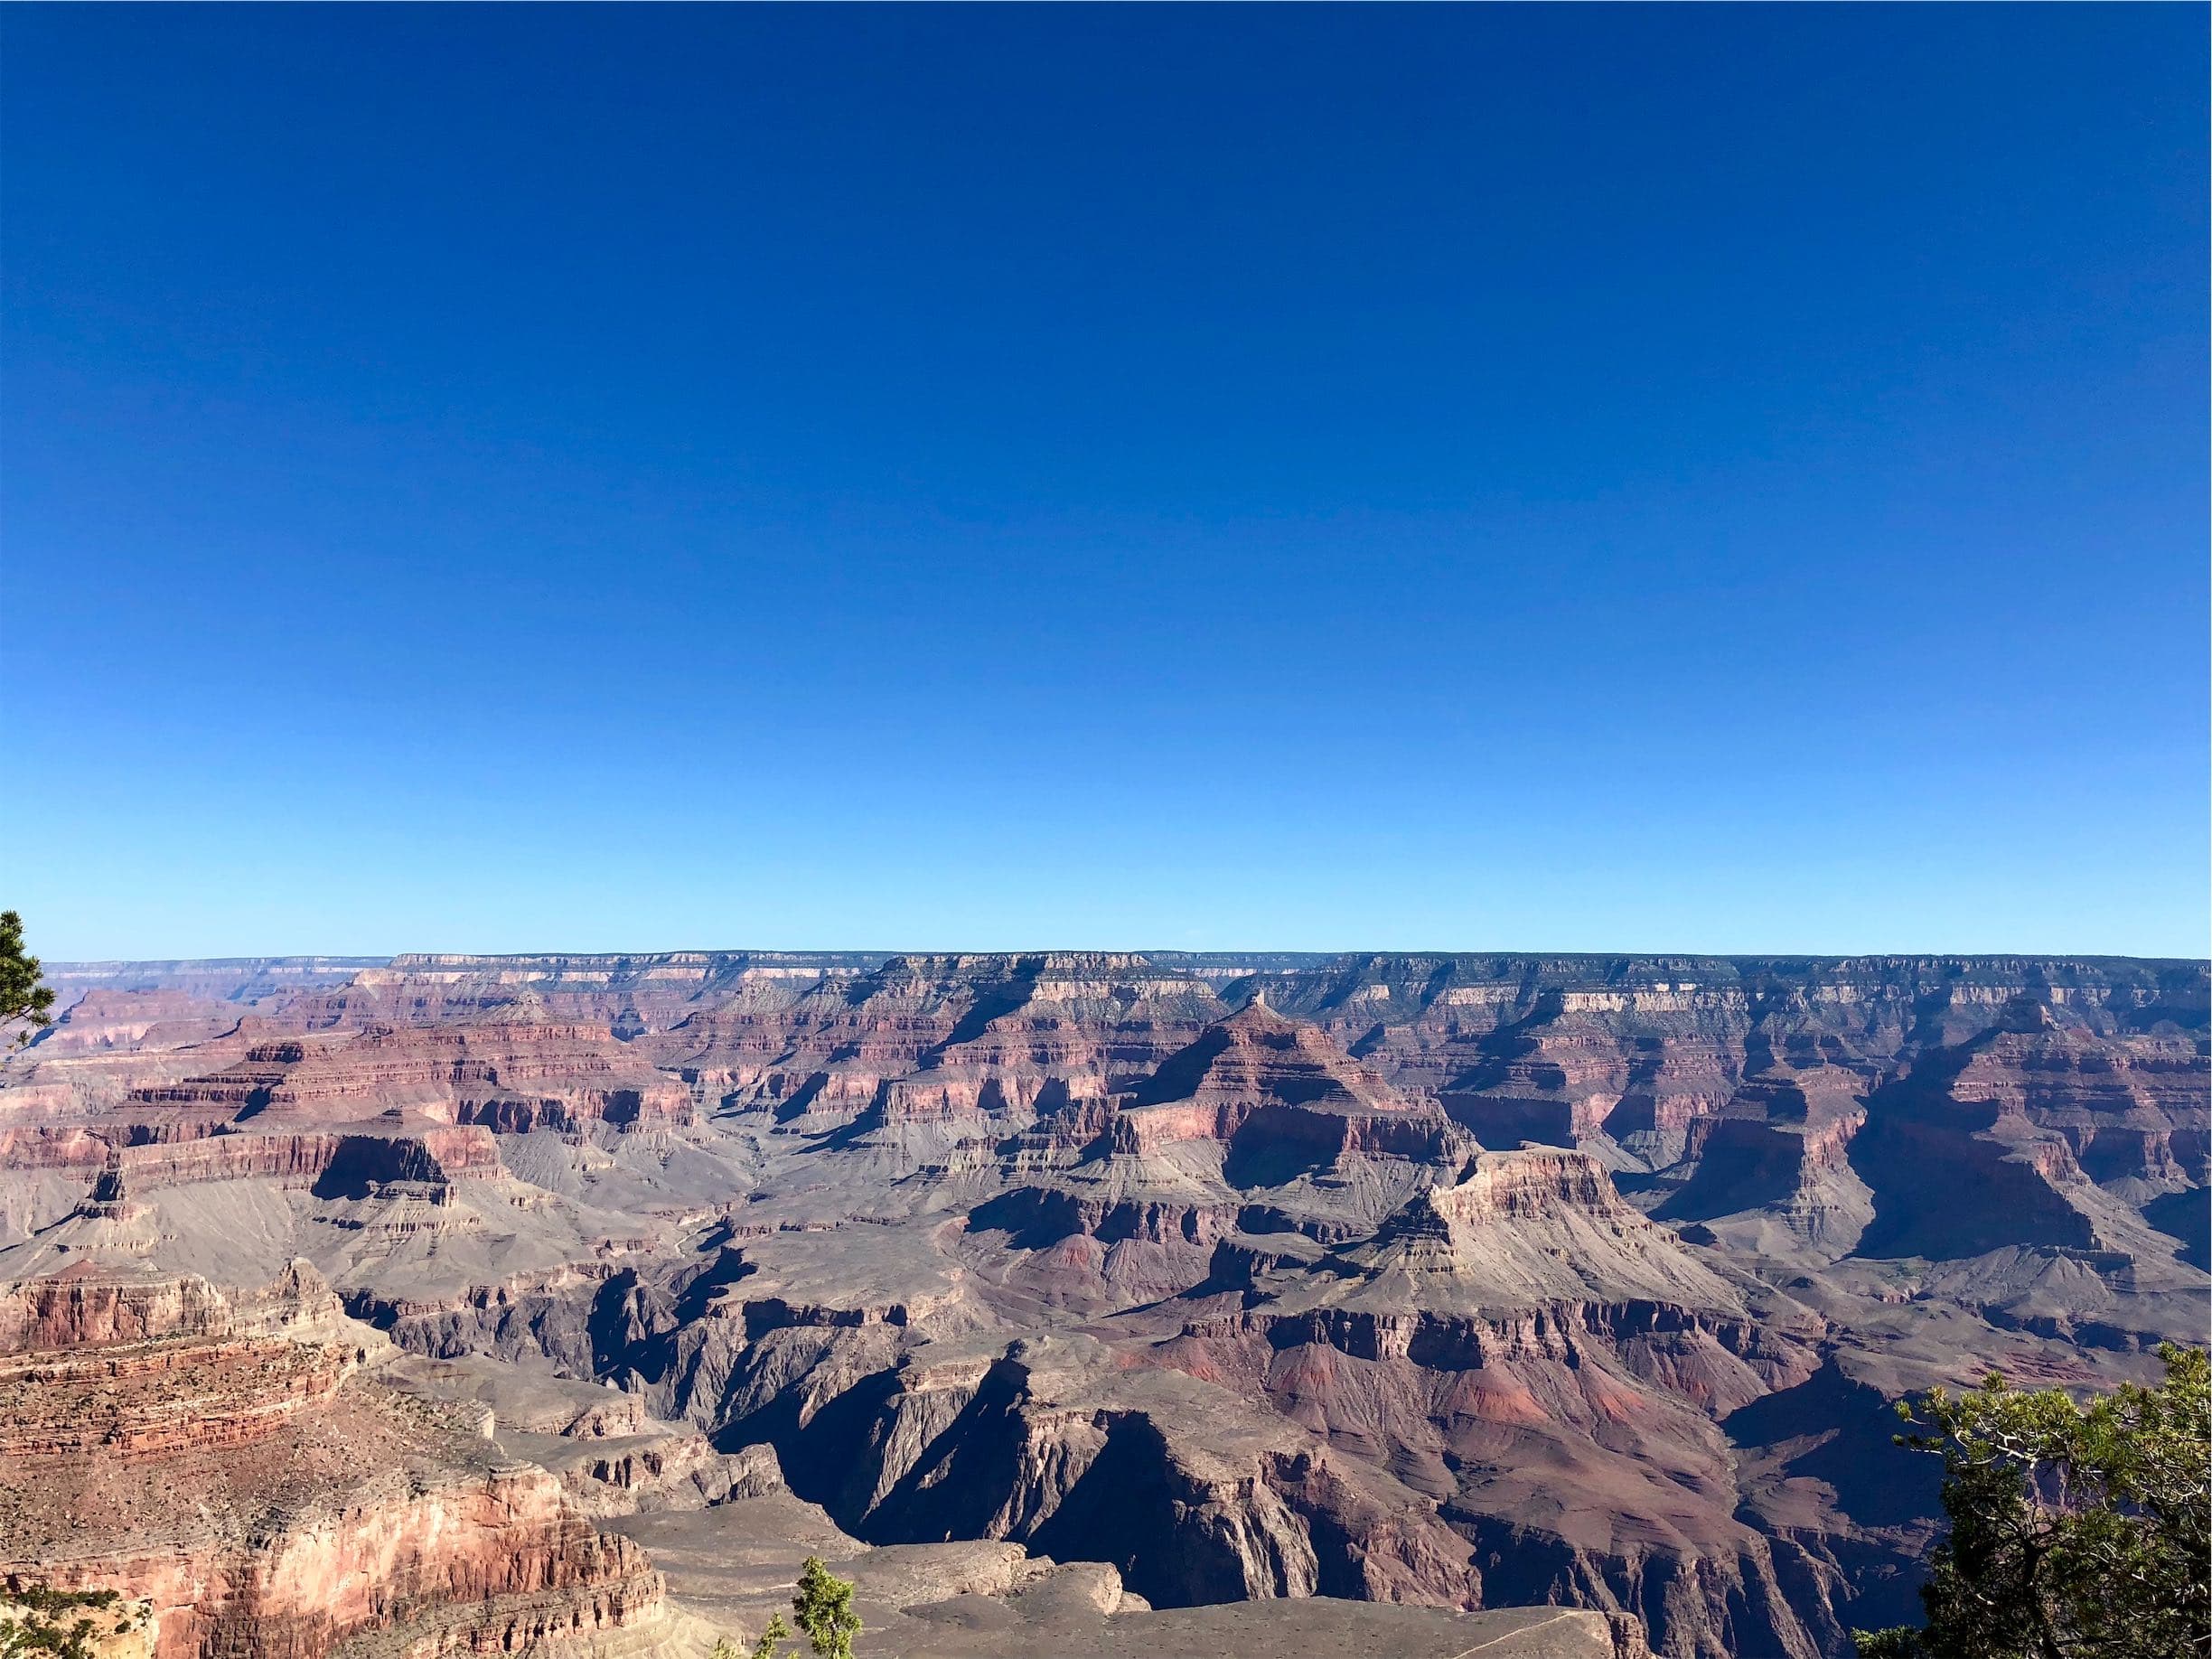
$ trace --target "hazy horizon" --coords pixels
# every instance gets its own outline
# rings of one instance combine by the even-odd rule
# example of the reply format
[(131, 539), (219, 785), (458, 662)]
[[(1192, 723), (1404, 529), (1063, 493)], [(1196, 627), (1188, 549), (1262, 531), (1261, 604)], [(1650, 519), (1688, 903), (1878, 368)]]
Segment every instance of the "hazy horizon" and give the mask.
[(501, 960), (615, 958), (636, 960), (684, 955), (891, 958), (963, 956), (1114, 955), (1166, 958), (1313, 958), (1371, 957), (1427, 959), (1472, 958), (1583, 959), (1597, 961), (1832, 961), (1862, 960), (2059, 961), (2198, 963), (2205, 958), (2123, 952), (1973, 950), (1825, 951), (1716, 951), (1668, 949), (1556, 950), (1542, 947), (1347, 946), (1310, 950), (1289, 947), (1102, 945), (1083, 943), (1028, 943), (986, 947), (921, 944), (898, 946), (689, 945), (567, 950), (550, 948), (481, 951), (412, 947), (394, 951), (248, 951), (220, 955), (196, 954), (42, 960), (49, 971), (99, 967), (202, 962), (302, 961), (340, 966), (385, 964), (408, 958)]

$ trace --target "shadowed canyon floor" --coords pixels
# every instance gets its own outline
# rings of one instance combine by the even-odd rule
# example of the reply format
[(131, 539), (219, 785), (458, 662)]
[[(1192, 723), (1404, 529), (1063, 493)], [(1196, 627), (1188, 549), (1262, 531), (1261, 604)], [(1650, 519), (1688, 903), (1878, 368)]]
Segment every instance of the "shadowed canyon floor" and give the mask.
[(2091, 1387), (2151, 1373), (2159, 1340), (2205, 1335), (2207, 973), (2199, 963), (2030, 958), (1749, 959), (694, 952), (661, 955), (87, 964), (51, 969), (61, 1017), (0, 1074), (0, 1568), (146, 1601), (155, 1654), (692, 1654), (765, 1623), (810, 1552), (856, 1579), (874, 1655), (1402, 1654), (1438, 1659), (1834, 1659), (1853, 1628), (1908, 1619), (1936, 1508), (1932, 1467), (1889, 1446), (1889, 1399), (1999, 1366), (2019, 1382)]

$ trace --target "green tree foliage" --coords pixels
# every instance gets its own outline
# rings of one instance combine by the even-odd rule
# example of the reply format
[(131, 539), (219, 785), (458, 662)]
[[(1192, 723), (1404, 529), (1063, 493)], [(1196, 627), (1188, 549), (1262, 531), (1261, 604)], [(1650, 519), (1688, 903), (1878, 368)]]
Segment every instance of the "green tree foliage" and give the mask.
[[(837, 1659), (852, 1659), (852, 1639), (863, 1626), (852, 1608), (854, 1584), (833, 1576), (818, 1558), (808, 1558), (793, 1601), (794, 1610), (816, 1655), (830, 1655)], [(710, 1659), (778, 1659), (779, 1646), (793, 1634), (780, 1613), (773, 1615), (747, 1655), (728, 1637), (717, 1638)]]
[(2199, 1659), (2212, 1653), (2212, 1377), (2206, 1352), (2168, 1345), (2160, 1349), (2167, 1374), (2155, 1389), (2129, 1385), (2083, 1408), (2060, 1391), (2017, 1392), (1992, 1372), (1979, 1389), (1957, 1397), (1936, 1389), (1916, 1412), (1900, 1401), (1898, 1415), (1931, 1432), (1897, 1436), (1899, 1444), (1944, 1457), (1950, 1538), (1935, 1551), (1923, 1594), (1927, 1626), (1855, 1633), (1861, 1659)]
[(799, 1627), (809, 1639), (811, 1650), (817, 1659), (853, 1659), (853, 1641), (863, 1626), (853, 1606), (855, 1585), (830, 1573), (820, 1558), (811, 1557), (805, 1562), (792, 1602)]
[(11, 1578), (0, 1596), (0, 1659), (90, 1659), (96, 1638), (127, 1634), (143, 1621), (143, 1609), (132, 1609), (114, 1589), (67, 1591)]
[(28, 1042), (34, 1030), (50, 1023), (48, 1013), (55, 996), (52, 989), (42, 984), (40, 960), (25, 954), (23, 924), (18, 912), (0, 912), (0, 1026), (18, 1021), (27, 1022), (14, 1040), (18, 1045)]

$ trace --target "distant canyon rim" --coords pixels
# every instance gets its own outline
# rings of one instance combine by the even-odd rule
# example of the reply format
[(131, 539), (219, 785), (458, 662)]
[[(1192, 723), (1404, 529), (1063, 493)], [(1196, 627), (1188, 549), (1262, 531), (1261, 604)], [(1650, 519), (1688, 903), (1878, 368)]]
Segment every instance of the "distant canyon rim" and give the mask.
[(2016, 1382), (2089, 1388), (2155, 1375), (2161, 1340), (2204, 1341), (2211, 1312), (2207, 964), (2070, 956), (1731, 957), (1114, 952), (938, 954), (734, 951), (49, 963), (56, 1020), (0, 1066), (0, 1575), (120, 1593), (137, 1617), (100, 1651), (163, 1659), (532, 1654), (680, 1658), (760, 1631), (810, 1554), (858, 1582), (865, 1656), (1401, 1654), (1411, 1659), (1842, 1659), (1853, 1629), (1909, 1621), (1938, 1514), (1934, 1461), (1892, 1447), (1891, 1400), (2000, 1368)]

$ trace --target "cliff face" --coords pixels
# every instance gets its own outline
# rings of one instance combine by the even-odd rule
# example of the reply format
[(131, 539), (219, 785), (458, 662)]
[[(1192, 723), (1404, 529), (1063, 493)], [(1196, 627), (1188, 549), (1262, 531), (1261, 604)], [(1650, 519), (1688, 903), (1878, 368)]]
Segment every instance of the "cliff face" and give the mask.
[(244, 1016), (230, 1003), (169, 989), (131, 991), (93, 988), (70, 1002), (42, 1041), (45, 1058), (117, 1053), (158, 1052), (210, 1042), (236, 1028)]
[(515, 1132), (543, 1127), (575, 1130), (586, 1121), (628, 1124), (687, 1121), (692, 1106), (689, 1089), (632, 1054), (604, 1025), (558, 1021), (535, 1003), (510, 1003), (455, 1026), (372, 1028), (346, 1038), (313, 1036), (259, 1044), (232, 1066), (189, 1080), (134, 1090), (132, 1103), (224, 1111), (239, 1121), (265, 1119), (272, 1125), (344, 1122), (394, 1111)]
[(107, 1270), (87, 1261), (54, 1276), (14, 1283), (0, 1300), (0, 1566), (66, 1589), (107, 1589), (150, 1604), (159, 1659), (226, 1653), (316, 1656), (355, 1631), (421, 1626), (463, 1650), (503, 1651), (535, 1635), (648, 1627), (664, 1616), (662, 1586), (634, 1544), (596, 1532), (547, 1472), (504, 1462), (459, 1419), (389, 1392), (361, 1370), (389, 1346), (380, 1336), (345, 1318), (314, 1270), (302, 1262), (262, 1291), (231, 1299), (201, 1279), (145, 1267)]
[(964, 1118), (1004, 1119), (1108, 1098), (1229, 1011), (1207, 987), (1129, 954), (1070, 952), (1008, 957), (896, 957), (863, 974), (830, 974), (808, 986), (785, 979), (749, 981), (737, 996), (692, 1014), (666, 1032), (642, 1032), (639, 1044), (662, 1064), (715, 1084), (735, 1101), (830, 1119), (867, 1114), (871, 1126), (895, 1133), (901, 1124)]
[[(464, 1647), (660, 1618), (651, 1569), (585, 1518), (732, 1514), (774, 1494), (867, 1544), (983, 1548), (1108, 1564), (1133, 1594), (1166, 1607), (1315, 1596), (1449, 1609), (1557, 1603), (1601, 1612), (1671, 1659), (1842, 1659), (1851, 1628), (1906, 1617), (1934, 1507), (1918, 1467), (1887, 1445), (1886, 1399), (1999, 1364), (2018, 1378), (2088, 1384), (2140, 1373), (2160, 1336), (2201, 1336), (2207, 1316), (2207, 971), (2198, 964), (2019, 959), (1176, 958), (1103, 953), (883, 957), (729, 952), (611, 958), (408, 958), (360, 970), (108, 970), (64, 1029), (0, 1068), (0, 1354), (104, 1394), (96, 1411), (18, 1411), (6, 1429), (22, 1457), (146, 1467), (178, 1492), (177, 1523), (145, 1543), (102, 1480), (67, 1489), (88, 1525), (16, 1550), (74, 1572), (78, 1542), (164, 1607), (163, 1652), (313, 1653), (387, 1619)], [(358, 1315), (445, 1380), (395, 1393), (326, 1295), (244, 1293), (305, 1255)], [(382, 1438), (402, 1449), (411, 1496), (343, 1463)], [(286, 1488), (275, 1446), (324, 1484)], [(257, 1521), (262, 1484), (293, 1507)]]

